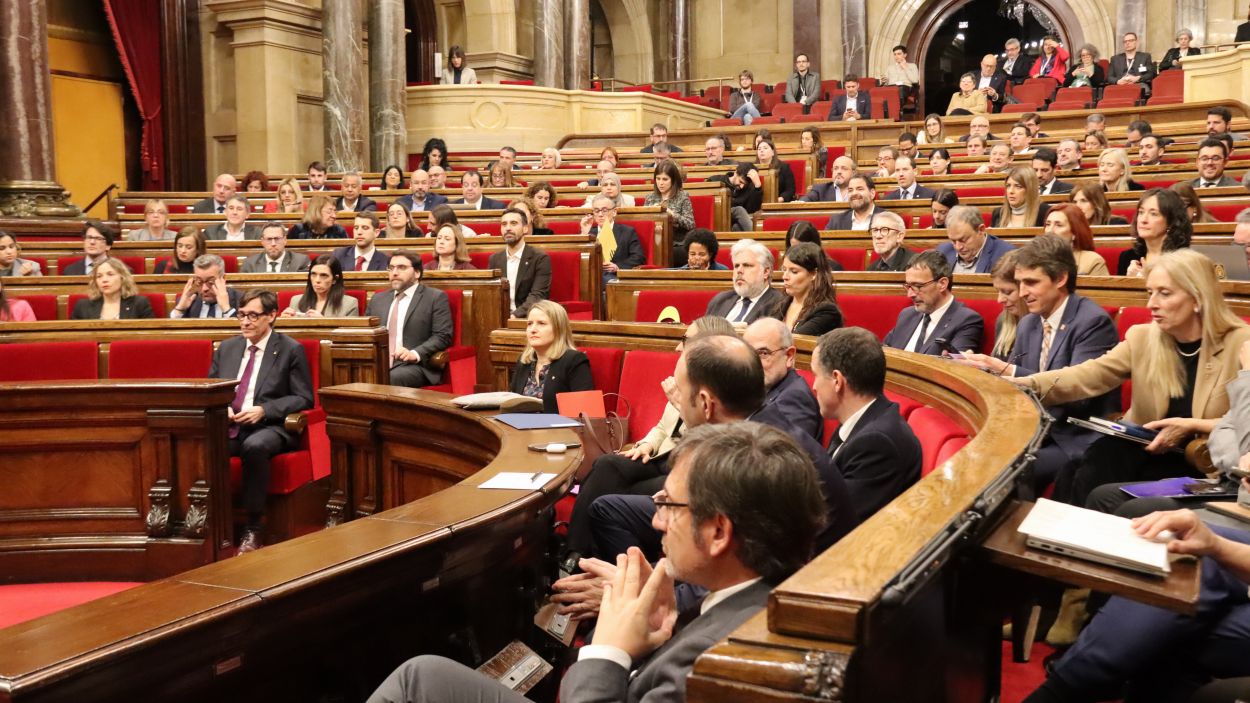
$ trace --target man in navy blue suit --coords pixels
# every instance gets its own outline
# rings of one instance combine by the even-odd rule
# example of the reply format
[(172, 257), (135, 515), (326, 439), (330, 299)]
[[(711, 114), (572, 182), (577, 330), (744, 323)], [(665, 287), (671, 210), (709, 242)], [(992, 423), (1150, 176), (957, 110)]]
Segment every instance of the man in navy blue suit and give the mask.
[(951, 292), (953, 281), (950, 263), (933, 249), (915, 256), (904, 273), (904, 288), (913, 305), (900, 311), (896, 324), (882, 342), (885, 346), (930, 355), (941, 356), (943, 349), (938, 340), (943, 339), (957, 350), (980, 349), (984, 332), (984, 321), (980, 314), (957, 301)]
[(859, 84), (857, 76), (847, 75), (843, 82), (845, 93), (834, 99), (827, 117), (827, 121), (866, 119), (871, 119), (871, 103), (868, 95), (859, 92)]
[(353, 236), (356, 244), (335, 249), (333, 255), (339, 262), (344, 272), (353, 271), (386, 271), (390, 256), (375, 248), (374, 243), (379, 233), (379, 220), (375, 211), (356, 213), (353, 225)]
[(829, 441), (828, 451), (835, 468), (846, 481), (857, 522), (863, 522), (921, 478), (922, 446), (901, 415), (898, 405), (884, 397), (886, 361), (881, 345), (872, 333), (858, 326), (832, 330), (821, 337), (812, 355), (813, 389), (823, 418), (840, 421), (839, 429)]
[[(1118, 335), (1114, 322), (1101, 305), (1076, 293), (1077, 269), (1071, 246), (1058, 235), (1046, 234), (1036, 238), (1019, 251), (1016, 268), (1016, 278), (1029, 313), (1020, 320), (1014, 345), (1006, 361), (978, 354), (965, 355), (964, 362), (1009, 377), (1019, 377), (1075, 365), (1103, 355), (1118, 343)], [(1101, 416), (1118, 410), (1119, 389), (1099, 397), (1048, 408), (1056, 421), (1033, 466), (1034, 485), (1039, 493), (1054, 480), (1056, 499), (1064, 500), (1070, 497), (1071, 482), (1077, 463), (1097, 434), (1067, 423), (1067, 417)]]
[(823, 436), (823, 426), (819, 407), (806, 382), (794, 369), (797, 352), (792, 333), (785, 323), (775, 317), (761, 317), (750, 324), (742, 334), (742, 339), (756, 351), (764, 371), (766, 392), (765, 405), (774, 407), (796, 427), (804, 431), (818, 442)]
[(894, 175), (899, 186), (882, 196), (882, 200), (910, 200), (919, 199), (930, 200), (936, 192), (931, 189), (917, 183), (913, 159), (908, 156), (900, 156), (896, 158)]
[(952, 208), (947, 215), (947, 236), (949, 241), (940, 245), (937, 249), (952, 266), (954, 273), (990, 273), (994, 265), (1003, 254), (1016, 247), (992, 235), (987, 234), (985, 221), (978, 209), (967, 205), (959, 205)]
[(437, 205), (447, 203), (448, 199), (443, 195), (430, 192), (431, 182), (430, 175), (426, 171), (418, 169), (411, 174), (410, 181), (411, 194), (401, 197), (396, 201), (411, 212), (430, 211)]

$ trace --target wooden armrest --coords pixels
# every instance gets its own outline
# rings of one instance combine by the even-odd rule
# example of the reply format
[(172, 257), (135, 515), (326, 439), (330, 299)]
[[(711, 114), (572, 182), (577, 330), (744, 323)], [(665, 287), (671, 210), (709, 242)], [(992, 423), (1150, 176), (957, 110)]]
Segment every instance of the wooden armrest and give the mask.
[(1216, 471), (1210, 455), (1207, 435), (1203, 435), (1190, 440), (1186, 445), (1184, 451), (1185, 459), (1191, 466), (1204, 473), (1210, 474)]
[(444, 369), (447, 365), (449, 361), (447, 351), (441, 351), (432, 355), (429, 359), (429, 366), (435, 369), (440, 370)]
[(284, 429), (293, 434), (299, 434), (303, 433), (307, 426), (308, 422), (307, 416), (305, 412), (298, 412), (287, 415), (284, 421)]

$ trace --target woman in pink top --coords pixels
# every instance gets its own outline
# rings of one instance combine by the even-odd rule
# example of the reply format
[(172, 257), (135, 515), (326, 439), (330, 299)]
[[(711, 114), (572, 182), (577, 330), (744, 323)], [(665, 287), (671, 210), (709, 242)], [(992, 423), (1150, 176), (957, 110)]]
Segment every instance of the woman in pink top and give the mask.
[(37, 321), (35, 316), (28, 302), (21, 300), (10, 300), (6, 297), (4, 289), (3, 278), (0, 278), (0, 321), (23, 322), (30, 322)]

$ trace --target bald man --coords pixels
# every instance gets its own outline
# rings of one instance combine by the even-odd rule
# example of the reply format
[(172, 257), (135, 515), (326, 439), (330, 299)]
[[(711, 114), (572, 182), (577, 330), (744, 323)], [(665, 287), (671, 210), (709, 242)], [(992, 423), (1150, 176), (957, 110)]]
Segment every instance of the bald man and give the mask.
[(226, 203), (237, 191), (237, 181), (233, 175), (224, 173), (217, 176), (214, 182), (212, 197), (207, 198), (196, 203), (190, 211), (194, 214), (224, 214)]
[(996, 54), (986, 54), (981, 61), (980, 70), (978, 77), (977, 88), (997, 106), (1001, 105), (1005, 95), (1005, 88), (1008, 78), (1006, 73), (999, 69)]
[(841, 202), (847, 199), (846, 185), (849, 178), (856, 169), (854, 160), (844, 155), (836, 158), (832, 165), (832, 181), (814, 184), (808, 192), (798, 199), (799, 202)]

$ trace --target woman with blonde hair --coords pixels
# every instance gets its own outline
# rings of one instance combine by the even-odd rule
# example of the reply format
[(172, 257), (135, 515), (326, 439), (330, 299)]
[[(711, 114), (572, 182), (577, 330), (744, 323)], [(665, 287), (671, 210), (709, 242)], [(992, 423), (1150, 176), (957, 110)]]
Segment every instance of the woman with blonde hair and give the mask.
[(1099, 180), (1105, 192), (1142, 191), (1145, 187), (1131, 179), (1132, 170), (1127, 151), (1120, 148), (1112, 148), (1102, 150), (1098, 159), (1098, 174)]
[(130, 241), (171, 241), (177, 236), (177, 232), (168, 228), (169, 216), (168, 208), (164, 201), (159, 199), (149, 199), (145, 204), (144, 212), (145, 220), (145, 227), (133, 229), (126, 232), (126, 239)]
[(995, 344), (990, 355), (1004, 361), (1008, 359), (1015, 342), (1020, 319), (1029, 313), (1027, 305), (1019, 293), (1019, 286), (1015, 276), (1015, 270), (1019, 249), (1012, 249), (1004, 254), (995, 264), (991, 271), (993, 288), (996, 290), (998, 302), (1002, 305), (1002, 310), (995, 321)]
[(317, 192), (308, 199), (308, 207), (301, 222), (292, 226), (287, 234), (290, 239), (346, 239), (348, 236), (345, 229), (336, 223), (337, 211), (334, 201), (327, 195)]
[(277, 195), (275, 199), (264, 204), (264, 213), (302, 213), (304, 209), (304, 198), (297, 179), (293, 177), (289, 177), (280, 182), (277, 191)]
[(514, 369), (510, 387), (513, 392), (543, 400), (544, 412), (553, 413), (558, 411), (556, 397), (559, 393), (594, 390), (594, 384), (587, 355), (575, 348), (568, 317), (564, 307), (552, 301), (544, 300), (534, 304), (527, 316), (526, 335), (527, 345)]
[(1073, 504), (1086, 505), (1092, 491), (1102, 485), (1133, 481), (1150, 481), (1182, 475), (1203, 475), (1170, 451), (1184, 448), (1190, 439), (1208, 434), (1229, 408), (1229, 397), (1223, 388), (1240, 373), (1239, 351), (1250, 339), (1250, 328), (1229, 307), (1221, 293), (1213, 261), (1193, 250), (1181, 249), (1164, 254), (1147, 266), (1146, 287), (1152, 322), (1130, 327), (1123, 341), (1103, 356), (1062, 369), (1010, 380), (1038, 392), (1048, 406), (1096, 397), (1118, 389), (1123, 382), (1132, 381), (1131, 402), (1124, 419), (1159, 432), (1146, 446), (1110, 436), (1095, 441), (1086, 452), (1073, 478), (1071, 496)]
[(435, 258), (433, 265), (429, 270), (443, 271), (472, 270), (477, 268), (471, 263), (466, 241), (459, 224), (449, 223), (439, 227), (435, 236), (434, 252)]
[(1008, 170), (1006, 179), (1003, 204), (995, 210), (991, 226), (996, 228), (1011, 227), (1038, 227), (1043, 225), (1050, 205), (1041, 202), (1038, 181), (1035, 171), (1031, 167), (1015, 166)]
[(93, 320), (142, 319), (155, 317), (150, 303), (146, 297), (140, 295), (131, 272), (120, 260), (111, 257), (96, 265), (88, 281), (88, 298), (76, 302), (70, 320)]

